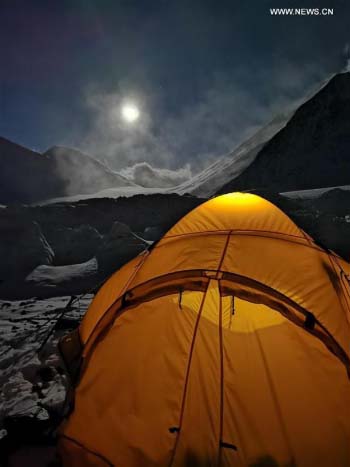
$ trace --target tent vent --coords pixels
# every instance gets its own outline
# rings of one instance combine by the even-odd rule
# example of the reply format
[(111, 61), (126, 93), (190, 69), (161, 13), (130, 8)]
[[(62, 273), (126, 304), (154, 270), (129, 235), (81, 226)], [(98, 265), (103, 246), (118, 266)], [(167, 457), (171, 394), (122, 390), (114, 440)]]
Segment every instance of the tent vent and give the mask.
[(221, 440), (220, 443), (220, 445), (221, 447), (231, 449), (237, 451), (237, 447), (235, 445), (225, 442)]
[(125, 292), (122, 297), (121, 304), (121, 308), (124, 308), (128, 306), (129, 305), (129, 301), (132, 296), (132, 292), (128, 291), (130, 292)]
[(171, 433), (179, 432), (180, 430), (180, 428), (178, 427), (170, 427), (169, 430), (170, 434)]

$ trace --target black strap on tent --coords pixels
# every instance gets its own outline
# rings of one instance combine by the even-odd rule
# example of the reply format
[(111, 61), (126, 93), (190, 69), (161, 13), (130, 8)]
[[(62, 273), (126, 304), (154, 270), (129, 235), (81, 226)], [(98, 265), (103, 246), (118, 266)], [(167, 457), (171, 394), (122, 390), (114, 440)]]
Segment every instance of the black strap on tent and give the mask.
[(314, 316), (311, 312), (307, 312), (304, 324), (304, 326), (306, 329), (313, 330), (315, 326), (316, 321)]
[(183, 289), (182, 286), (179, 290), (179, 307), (182, 311), (182, 299), (183, 293)]

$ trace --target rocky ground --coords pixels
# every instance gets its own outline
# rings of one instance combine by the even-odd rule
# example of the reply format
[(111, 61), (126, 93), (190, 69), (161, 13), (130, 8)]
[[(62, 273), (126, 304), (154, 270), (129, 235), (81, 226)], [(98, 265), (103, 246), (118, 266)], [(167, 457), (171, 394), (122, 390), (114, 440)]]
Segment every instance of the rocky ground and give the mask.
[(20, 301), (0, 301), (0, 327), (1, 331), (0, 354), (0, 465), (19, 466), (46, 466), (55, 460), (54, 446), (55, 430), (62, 416), (65, 402), (67, 378), (57, 348), (58, 338), (76, 327), (84, 314), (92, 298), (92, 294), (81, 297), (64, 296), (40, 300), (36, 298)]

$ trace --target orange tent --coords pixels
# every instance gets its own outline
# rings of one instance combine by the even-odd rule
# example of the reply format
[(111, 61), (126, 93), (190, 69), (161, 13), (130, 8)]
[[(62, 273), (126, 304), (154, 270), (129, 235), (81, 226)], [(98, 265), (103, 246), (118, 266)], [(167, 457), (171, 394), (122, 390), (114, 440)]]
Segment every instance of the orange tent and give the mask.
[(185, 216), (149, 251), (144, 252), (115, 273), (98, 292), (80, 326), (78, 332), (63, 339), (62, 349), (69, 366), (79, 372), (74, 393), (74, 407), (60, 430), (59, 451), (65, 466), (114, 466), (118, 467), (183, 466), (261, 466), (338, 467), (350, 465), (350, 295), (348, 279), (350, 265), (335, 254), (320, 247), (273, 204), (253, 194), (232, 193), (209, 200)]

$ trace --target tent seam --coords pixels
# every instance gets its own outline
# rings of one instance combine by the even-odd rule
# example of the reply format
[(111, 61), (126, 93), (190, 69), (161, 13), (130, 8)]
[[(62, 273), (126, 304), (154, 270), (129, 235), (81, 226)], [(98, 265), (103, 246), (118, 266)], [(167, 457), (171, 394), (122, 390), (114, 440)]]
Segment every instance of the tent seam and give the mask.
[(221, 465), (222, 457), (222, 453), (221, 444), (223, 440), (223, 423), (224, 401), (224, 376), (223, 353), (223, 341), (222, 318), (222, 298), (221, 294), (220, 281), (218, 281), (219, 295), (219, 341), (220, 363), (220, 408), (219, 435), (218, 460), (217, 465), (220, 467)]
[(101, 454), (88, 448), (81, 442), (77, 440), (76, 439), (64, 434), (63, 434), (59, 436), (61, 437), (59, 438), (64, 438), (68, 440), (70, 442), (77, 445), (81, 448), (98, 458), (100, 459), (110, 467), (115, 467), (115, 464), (111, 463), (111, 461)]
[[(195, 232), (164, 237), (157, 244), (154, 249), (165, 246), (167, 245), (163, 242), (169, 239), (178, 239), (182, 237), (191, 237), (211, 235), (226, 235), (229, 231), (230, 235), (236, 235), (249, 236), (263, 238), (272, 238), (278, 240), (285, 241), (294, 244), (299, 244), (308, 248), (311, 248), (323, 253), (327, 254), (327, 252), (320, 246), (314, 242), (310, 242), (306, 237), (287, 234), (272, 231), (250, 230), (226, 230), (224, 231), (209, 231)], [(290, 238), (283, 238), (285, 237), (289, 237), (302, 240), (300, 242), (291, 240)], [(259, 235), (259, 231), (268, 234), (270, 233), (275, 235)], [(337, 256), (333, 253), (332, 251), (332, 255)]]
[(179, 430), (178, 430), (172, 454), (169, 463), (169, 467), (172, 467), (173, 463), (175, 459), (177, 449), (179, 442), (184, 413), (187, 394), (188, 383), (192, 361), (195, 343), (200, 320), (210, 282), (209, 280), (201, 302), (196, 321), (193, 332), (189, 353), (185, 377), (185, 382), (182, 395), (181, 402), (180, 416), (178, 426)]

